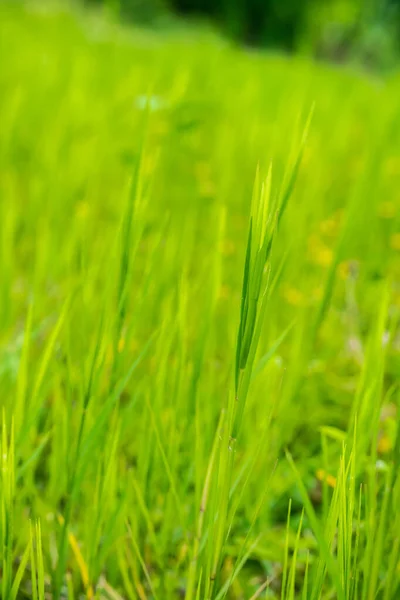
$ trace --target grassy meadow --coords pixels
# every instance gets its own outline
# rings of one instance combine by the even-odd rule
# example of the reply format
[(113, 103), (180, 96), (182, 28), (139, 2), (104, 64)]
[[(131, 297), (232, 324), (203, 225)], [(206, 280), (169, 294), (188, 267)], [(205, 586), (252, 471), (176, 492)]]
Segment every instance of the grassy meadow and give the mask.
[(382, 78), (301, 59), (236, 49), (210, 31), (180, 28), (157, 32), (118, 26), (94, 13), (52, 4), (0, 3), (0, 401), (1, 405), (0, 498), (0, 597), (4, 599), (201, 600), (278, 599), (387, 600), (400, 598), (400, 388), (400, 78), (395, 73)]

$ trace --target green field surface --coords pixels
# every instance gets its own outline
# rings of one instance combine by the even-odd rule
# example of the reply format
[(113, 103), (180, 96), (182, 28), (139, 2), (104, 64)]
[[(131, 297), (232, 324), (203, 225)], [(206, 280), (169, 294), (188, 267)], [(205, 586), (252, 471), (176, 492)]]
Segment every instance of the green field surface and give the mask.
[(94, 600), (250, 600), (261, 599), (387, 600), (400, 598), (400, 322), (400, 77), (395, 73), (381, 78), (304, 59), (237, 48), (202, 26), (154, 31), (118, 25), (98, 13), (54, 3), (0, 3), (0, 395), (2, 432), (0, 446), (0, 597), (4, 600)]

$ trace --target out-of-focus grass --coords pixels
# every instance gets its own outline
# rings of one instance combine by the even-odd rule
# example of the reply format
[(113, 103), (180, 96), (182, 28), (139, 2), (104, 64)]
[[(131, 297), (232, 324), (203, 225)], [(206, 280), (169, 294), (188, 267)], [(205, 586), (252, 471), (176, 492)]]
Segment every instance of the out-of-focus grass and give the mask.
[[(52, 4), (0, 4), (0, 370), (2, 415), (0, 544), (2, 598), (93, 598), (330, 598), (397, 598), (399, 593), (399, 468), (398, 400), (400, 281), (400, 120), (398, 79), (373, 81), (351, 72), (289, 59), (236, 50), (209, 34), (155, 34), (117, 29), (98, 17)], [(309, 110), (316, 103), (295, 186), (282, 218), (277, 216), (291, 178)], [(250, 262), (244, 267), (252, 191), (254, 195)], [(273, 237), (271, 252), (254, 254)], [(259, 186), (253, 186), (258, 164)]]

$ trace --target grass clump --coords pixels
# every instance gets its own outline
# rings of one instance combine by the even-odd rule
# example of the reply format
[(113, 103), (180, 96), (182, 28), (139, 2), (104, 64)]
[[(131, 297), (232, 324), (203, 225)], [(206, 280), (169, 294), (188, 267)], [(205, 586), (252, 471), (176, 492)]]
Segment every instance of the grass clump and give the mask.
[(397, 189), (400, 182), (398, 78), (378, 82), (302, 61), (240, 52), (201, 32), (197, 42), (177, 32), (172, 36), (117, 29), (92, 15), (52, 5), (1, 3), (0, 131), (0, 370), (1, 390), (0, 553), (2, 598), (197, 599), (397, 598), (399, 593), (399, 440), (398, 413), (400, 233)]

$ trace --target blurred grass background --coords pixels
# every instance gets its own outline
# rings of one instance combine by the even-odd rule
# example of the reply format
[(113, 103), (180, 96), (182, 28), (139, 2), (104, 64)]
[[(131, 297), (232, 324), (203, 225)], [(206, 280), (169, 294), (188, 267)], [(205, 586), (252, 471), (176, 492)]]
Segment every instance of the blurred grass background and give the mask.
[[(195, 598), (248, 598), (341, 597), (331, 571), (324, 570), (319, 590), (319, 566), (328, 562), (308, 510), (299, 539), (295, 539), (305, 500), (284, 451), (290, 450), (335, 559), (338, 553), (329, 515), (329, 505), (347, 518), (346, 552), (354, 561), (352, 574), (342, 568), (343, 582), (360, 581), (342, 598), (397, 598), (399, 591), (399, 481), (398, 379), (400, 356), (400, 118), (396, 39), (396, 6), (353, 3), (287, 3), (287, 18), (268, 2), (259, 5), (267, 12), (254, 26), (246, 13), (252, 3), (213, 5), (206, 12), (227, 34), (226, 38), (210, 27), (170, 20), (164, 27), (158, 19), (165, 9), (181, 12), (202, 7), (109, 3), (103, 9), (50, 2), (0, 3), (0, 269), (0, 377), (3, 414), (1, 516), (2, 598), (8, 599), (25, 550), (42, 538), (45, 592), (49, 598)], [(250, 206), (257, 163), (264, 178), (272, 161), (272, 197), (279, 197), (312, 104), (315, 108), (294, 191), (279, 228), (270, 263), (273, 281), (230, 482), (223, 490), (224, 458), (212, 472), (210, 500), (198, 555), (194, 553), (202, 496), (221, 414), (227, 408), (232, 379)], [(218, 580), (211, 591), (208, 577), (219, 537), (214, 535), (227, 489), (231, 502), (226, 521), (230, 531), (218, 564)], [(363, 52), (363, 35), (377, 27), (383, 33), (385, 50), (373, 42), (371, 64)], [(343, 440), (357, 455), (348, 460), (354, 471), (349, 488), (339, 468)], [(32, 597), (32, 565), (23, 571), (14, 597)], [(367, 483), (359, 522), (345, 501), (358, 505), (359, 485)], [(336, 64), (342, 37), (351, 39), (340, 69)], [(285, 584), (285, 555), (292, 566), (293, 586)], [(330, 50), (329, 28), (336, 23), (340, 34)], [(41, 534), (29, 530), (29, 519), (41, 519)], [(333, 58), (332, 63), (316, 64), (311, 56)], [(295, 52), (264, 52), (263, 45)], [(289, 499), (292, 517), (286, 534)], [(312, 571), (308, 585), (305, 575), (307, 563)]]
[(167, 15), (172, 15), (206, 21), (217, 26), (224, 34), (242, 44), (299, 53), (341, 63), (351, 61), (370, 69), (379, 69), (392, 67), (399, 52), (400, 16), (400, 3), (396, 0), (306, 0), (299, 2), (294, 0), (213, 0), (86, 0), (89, 5), (101, 5), (120, 20), (147, 23), (166, 22)]

